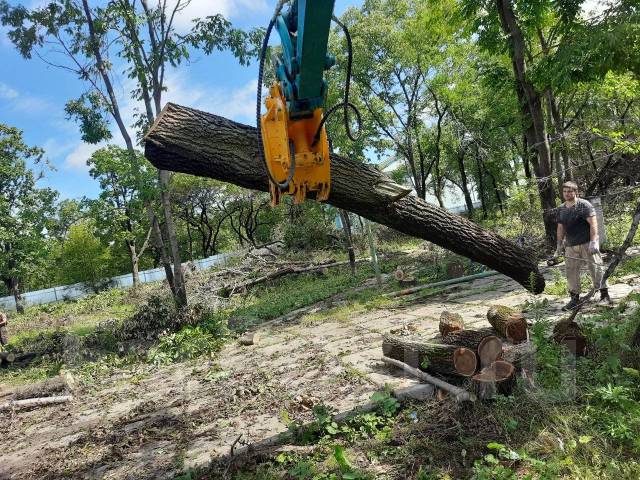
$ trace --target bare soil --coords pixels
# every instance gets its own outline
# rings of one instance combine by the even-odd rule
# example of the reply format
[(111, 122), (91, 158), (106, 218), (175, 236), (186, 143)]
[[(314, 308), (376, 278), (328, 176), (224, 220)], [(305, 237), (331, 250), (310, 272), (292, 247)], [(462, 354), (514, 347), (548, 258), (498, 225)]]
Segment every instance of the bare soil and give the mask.
[[(6, 414), (0, 424), (2, 443), (1, 479), (171, 479), (186, 469), (206, 465), (229, 453), (232, 447), (263, 440), (287, 429), (282, 415), (285, 410), (291, 419), (310, 420), (313, 405), (320, 402), (340, 411), (348, 410), (369, 400), (372, 393), (386, 385), (394, 387), (414, 385), (416, 381), (380, 363), (382, 334), (392, 332), (436, 336), (441, 312), (447, 310), (462, 314), (469, 328), (488, 325), (485, 314), (491, 304), (515, 306), (534, 298), (505, 276), (498, 275), (469, 283), (452, 286), (440, 294), (393, 309), (377, 309), (343, 318), (288, 319), (286, 323), (270, 324), (256, 331), (254, 346), (242, 346), (235, 342), (228, 344), (216, 359), (203, 359), (159, 368), (143, 365), (114, 372), (91, 385), (82, 384), (74, 393), (74, 400), (68, 404)], [(639, 283), (637, 275), (609, 288), (614, 301), (626, 296)], [(549, 314), (558, 319), (564, 299), (546, 296), (550, 300)]]

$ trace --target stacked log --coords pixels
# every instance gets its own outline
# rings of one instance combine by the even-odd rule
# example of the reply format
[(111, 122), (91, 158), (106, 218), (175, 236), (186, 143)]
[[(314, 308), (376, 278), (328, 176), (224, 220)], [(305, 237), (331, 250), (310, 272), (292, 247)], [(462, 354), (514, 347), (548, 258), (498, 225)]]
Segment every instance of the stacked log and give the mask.
[(493, 328), (485, 328), (476, 330), (457, 330), (442, 336), (441, 342), (445, 344), (463, 346), (477, 353), (480, 367), (484, 367), (502, 358), (502, 341), (496, 336)]
[[(516, 383), (517, 371), (532, 374), (531, 364), (534, 360), (535, 350), (530, 342), (522, 343), (528, 336), (526, 319), (521, 313), (511, 308), (502, 306), (494, 306), (489, 309), (487, 316), (492, 327), (473, 329), (465, 329), (464, 320), (460, 314), (442, 311), (439, 324), (441, 336), (438, 343), (428, 342), (423, 340), (409, 339), (388, 335), (384, 337), (383, 346), (384, 357), (403, 365), (405, 371), (416, 369), (440, 375), (467, 378), (471, 390), (469, 398), (492, 399), (499, 394), (507, 395), (511, 394)], [(505, 346), (501, 337), (510, 342)]]
[(400, 361), (414, 368), (437, 374), (470, 377), (477, 371), (477, 358), (475, 352), (463, 347), (452, 345), (429, 343), (413, 340), (408, 340), (404, 338), (391, 335), (384, 335), (382, 348), (384, 356)]
[(515, 310), (509, 307), (499, 305), (490, 307), (487, 313), (487, 317), (489, 322), (499, 335), (514, 343), (519, 343), (527, 339), (527, 323), (525, 318), (522, 313)]
[(441, 335), (445, 336), (452, 332), (459, 331), (464, 329), (464, 322), (463, 317), (459, 314), (450, 312), (445, 310), (441, 314), (439, 324), (439, 330)]

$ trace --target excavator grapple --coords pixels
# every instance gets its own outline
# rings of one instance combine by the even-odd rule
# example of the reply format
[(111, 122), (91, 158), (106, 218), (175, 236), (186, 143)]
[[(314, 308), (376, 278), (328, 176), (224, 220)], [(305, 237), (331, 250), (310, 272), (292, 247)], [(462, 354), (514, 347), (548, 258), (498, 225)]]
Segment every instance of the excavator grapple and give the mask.
[[(310, 192), (318, 202), (327, 200), (330, 192), (330, 166), (329, 147), (325, 128), (321, 125), (323, 112), (321, 108), (314, 109), (310, 118), (292, 119), (288, 112), (286, 99), (283, 95), (279, 82), (274, 82), (265, 101), (267, 112), (261, 116), (262, 137), (265, 161), (271, 177), (278, 183), (270, 182), (270, 189), (272, 205), (277, 205), (282, 194), (293, 196), (295, 204), (303, 202)], [(319, 128), (319, 138), (314, 141)]]

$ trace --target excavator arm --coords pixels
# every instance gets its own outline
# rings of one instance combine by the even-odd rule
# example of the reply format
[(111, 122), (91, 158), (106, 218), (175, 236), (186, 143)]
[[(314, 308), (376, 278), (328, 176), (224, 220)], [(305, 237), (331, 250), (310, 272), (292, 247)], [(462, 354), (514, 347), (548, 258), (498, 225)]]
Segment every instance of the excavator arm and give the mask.
[(264, 161), (269, 175), (272, 204), (277, 205), (282, 195), (293, 195), (295, 203), (302, 203), (309, 194), (319, 201), (327, 200), (330, 192), (330, 168), (329, 145), (323, 119), (323, 109), (328, 87), (323, 73), (335, 64), (335, 58), (327, 53), (327, 45), (335, 0), (293, 0), (287, 10), (283, 12), (281, 1), (269, 26), (261, 54), (260, 84), (270, 30), (274, 27), (280, 36), (281, 50), (273, 59), (276, 79), (270, 87), (268, 96), (265, 100), (266, 112), (262, 115), (258, 104), (259, 124), (259, 135), (262, 141)]

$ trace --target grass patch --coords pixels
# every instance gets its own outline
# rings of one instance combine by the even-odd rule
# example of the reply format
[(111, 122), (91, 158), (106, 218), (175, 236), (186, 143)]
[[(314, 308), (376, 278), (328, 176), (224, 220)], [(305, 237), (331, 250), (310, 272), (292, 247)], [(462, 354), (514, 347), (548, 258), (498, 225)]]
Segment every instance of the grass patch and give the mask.
[(229, 319), (229, 326), (233, 331), (241, 332), (266, 321), (273, 319), (292, 311), (327, 299), (337, 294), (359, 286), (366, 279), (373, 275), (370, 265), (360, 265), (355, 276), (351, 275), (348, 267), (332, 269), (331, 273), (326, 276), (314, 274), (307, 274), (281, 278), (276, 280), (270, 284), (254, 289), (246, 296), (236, 298), (236, 304), (219, 314)]

